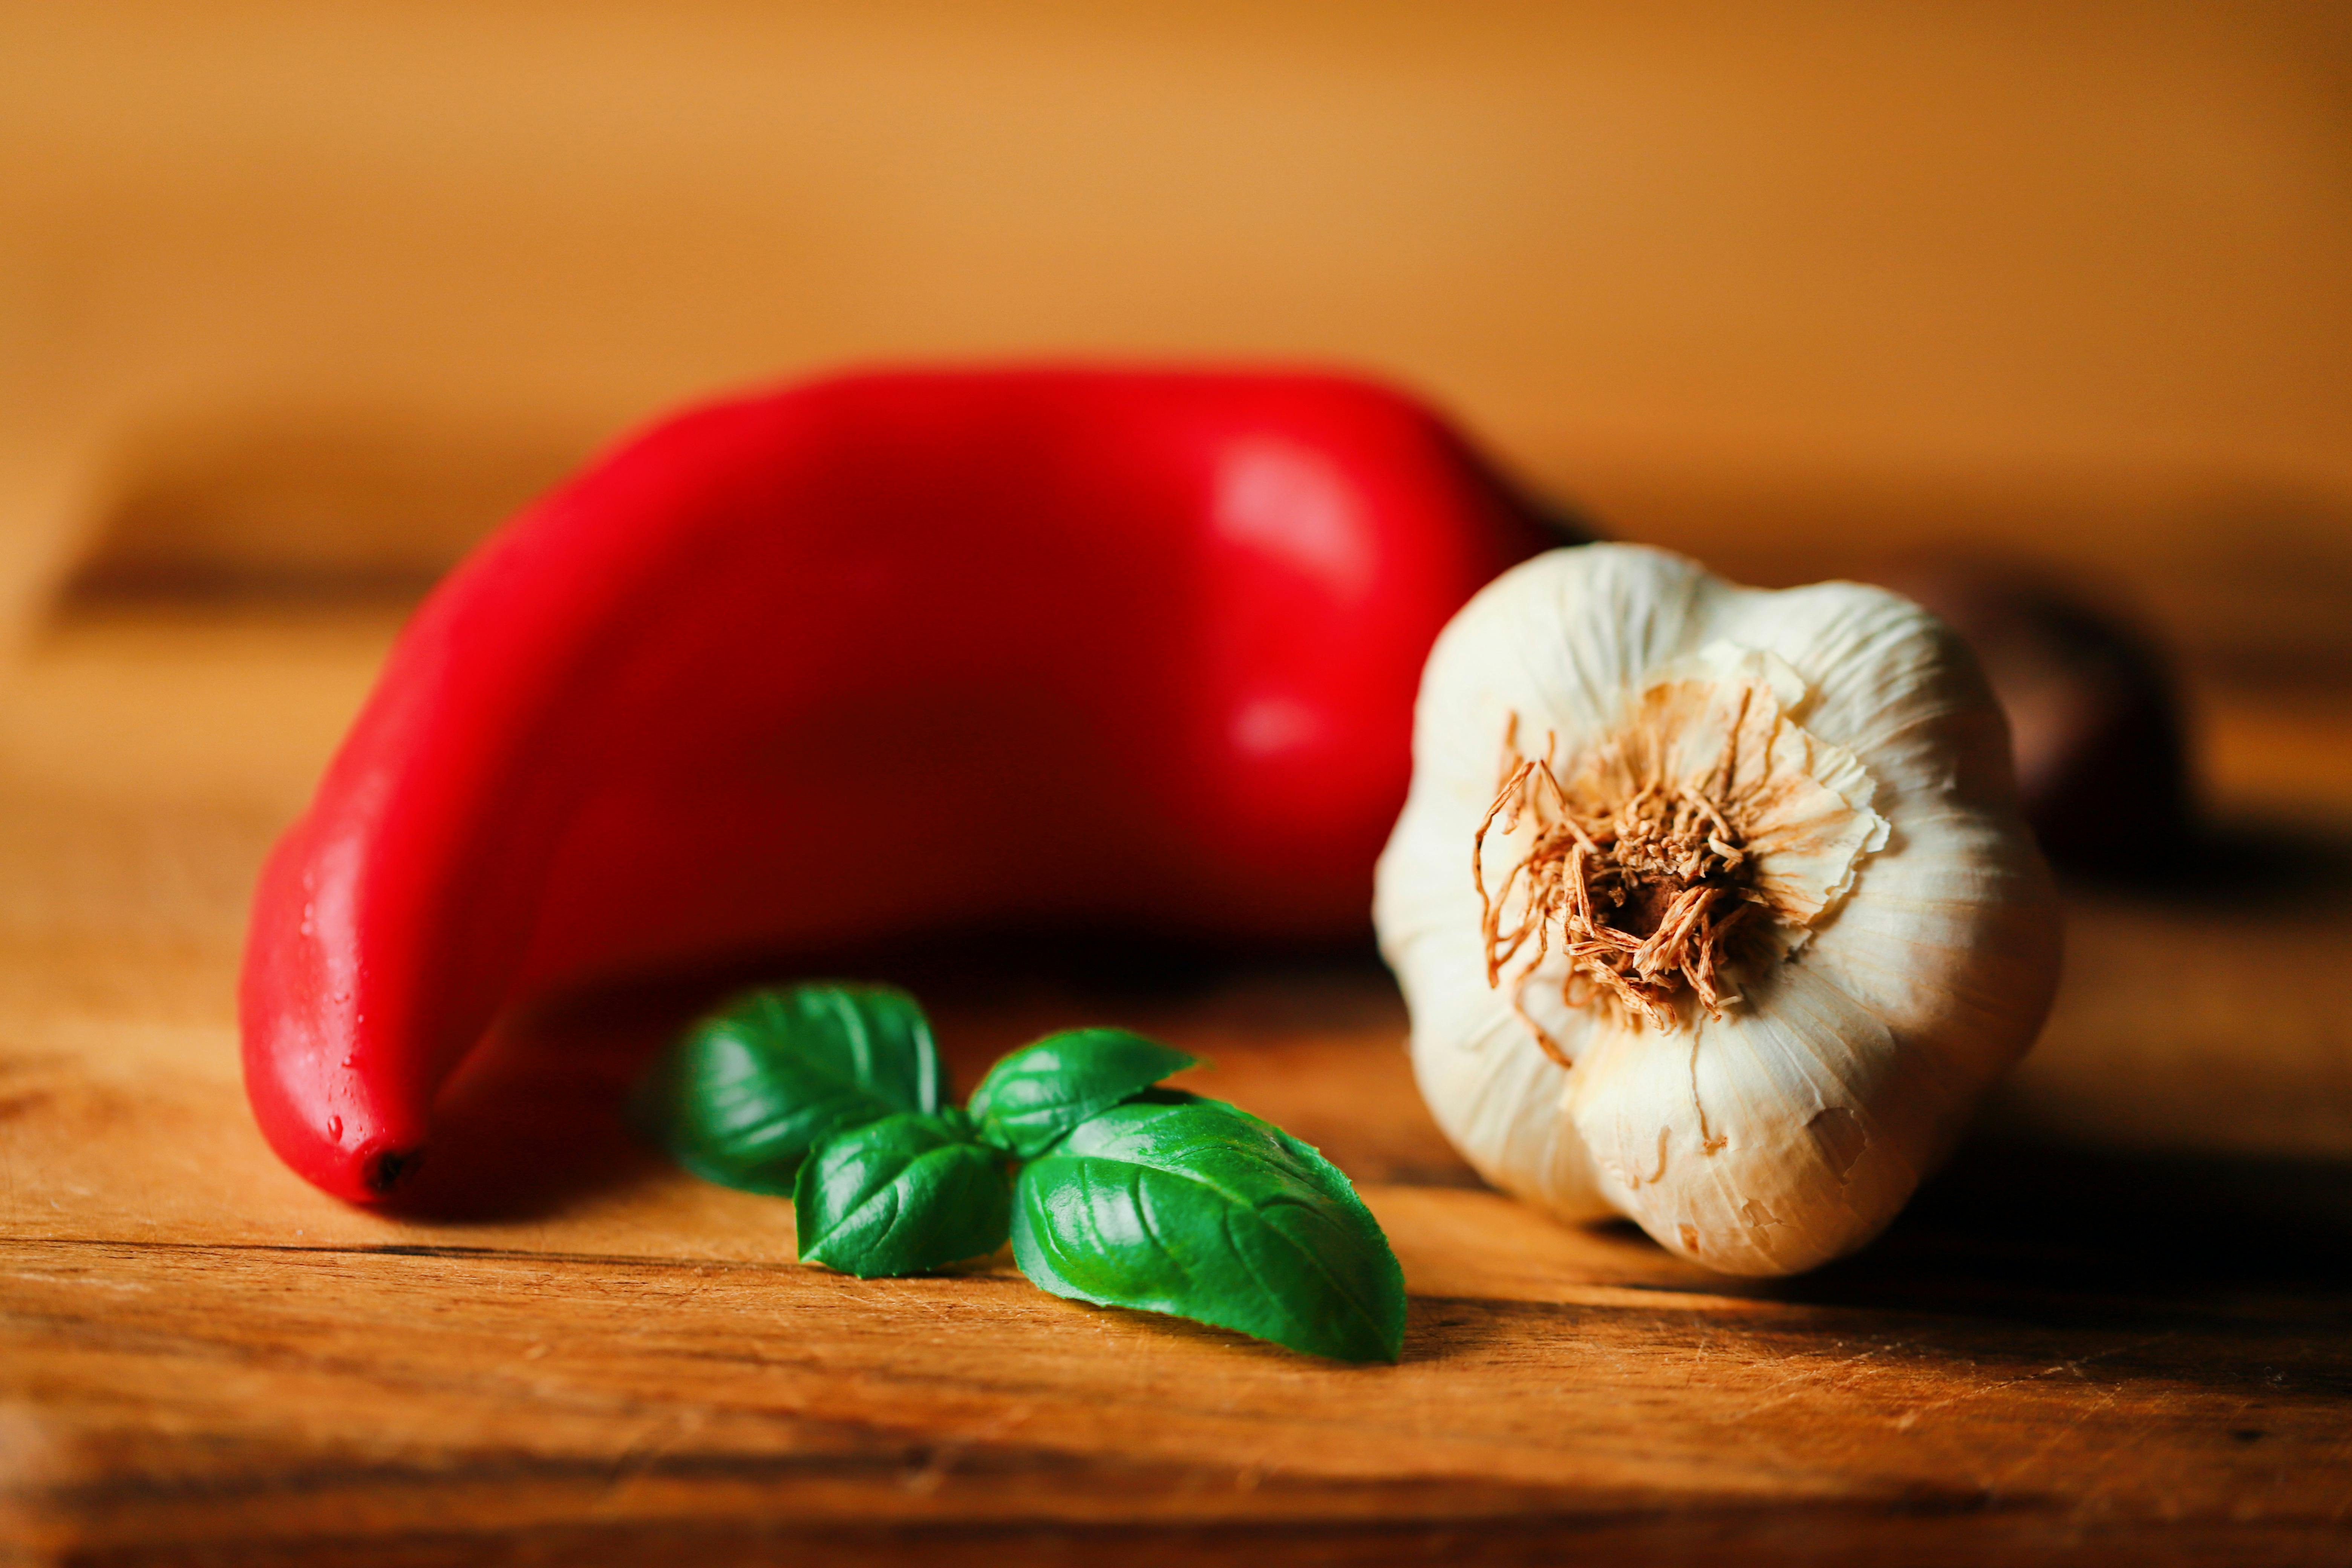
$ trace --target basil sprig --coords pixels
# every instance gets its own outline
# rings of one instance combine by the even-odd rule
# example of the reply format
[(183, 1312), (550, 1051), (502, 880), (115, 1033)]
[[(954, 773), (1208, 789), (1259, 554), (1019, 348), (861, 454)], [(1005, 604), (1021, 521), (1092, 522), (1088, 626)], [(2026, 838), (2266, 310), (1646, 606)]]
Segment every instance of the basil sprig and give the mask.
[(866, 1279), (923, 1272), (993, 1252), (1010, 1238), (1016, 1265), (1040, 1288), (1078, 1300), (1193, 1318), (1308, 1352), (1350, 1361), (1397, 1361), (1406, 1310), (1402, 1271), (1378, 1225), (1344, 1175), (1307, 1144), (1228, 1103), (1153, 1086), (1196, 1059), (1126, 1030), (1081, 1028), (1047, 1037), (1001, 1059), (975, 1090), (968, 1111), (940, 1106), (944, 1086), (927, 1022), (905, 994), (874, 986), (804, 985), (741, 996), (690, 1029), (646, 1077), (635, 1100), (639, 1124), (693, 1173), (726, 1185), (793, 1195), (802, 1259)]

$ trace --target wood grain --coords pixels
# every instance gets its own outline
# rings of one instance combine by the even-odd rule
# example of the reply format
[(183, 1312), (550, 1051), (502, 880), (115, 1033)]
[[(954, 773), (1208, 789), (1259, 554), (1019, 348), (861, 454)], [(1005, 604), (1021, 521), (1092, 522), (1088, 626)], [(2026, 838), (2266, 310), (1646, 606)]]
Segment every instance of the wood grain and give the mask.
[(1624, 1228), (1566, 1229), (1479, 1187), (1431, 1127), (1411, 1087), (1394, 990), (1359, 953), (1246, 962), (1029, 933), (862, 956), (931, 999), (960, 1080), (1037, 1029), (1115, 1017), (1210, 1058), (1196, 1084), (1292, 1126), (1356, 1176), (1400, 1252), (1412, 1300), (1403, 1363), (1335, 1367), (1195, 1325), (1056, 1301), (997, 1261), (949, 1279), (860, 1283), (794, 1264), (789, 1206), (692, 1182), (630, 1145), (611, 1112), (613, 1088), (722, 974), (582, 996), (507, 1031), (451, 1095), (452, 1133), (416, 1214), (366, 1214), (327, 1201), (276, 1164), (243, 1110), (229, 1000), (246, 886), (381, 648), (384, 625), (324, 616), (295, 624), (138, 618), (68, 628), (0, 691), (0, 1542), (27, 1563), (1118, 1561), (1678, 1560), (1719, 1552), (1759, 1562), (2352, 1562), (2352, 1042), (2326, 990), (2274, 981), (2341, 964), (2352, 922), (2326, 887), (2231, 904), (2081, 902), (2066, 1000), (1997, 1124), (1864, 1256), (1806, 1279), (1756, 1286), (1706, 1276)]

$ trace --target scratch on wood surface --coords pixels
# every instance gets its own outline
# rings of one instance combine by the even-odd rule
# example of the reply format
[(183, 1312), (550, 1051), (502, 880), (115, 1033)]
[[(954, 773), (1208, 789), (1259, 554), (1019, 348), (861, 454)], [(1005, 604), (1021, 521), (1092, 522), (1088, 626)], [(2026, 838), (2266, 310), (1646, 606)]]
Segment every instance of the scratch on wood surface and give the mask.
[(711, 1414), (708, 1405), (682, 1405), (671, 1407), (647, 1425), (644, 1432), (628, 1442), (614, 1458), (607, 1482), (592, 1505), (592, 1511), (601, 1513), (623, 1511), (629, 1495), (639, 1480), (665, 1457), (690, 1443), (709, 1423)]
[[(2121, 1392), (2112, 1385), (2098, 1389), (2098, 1399), (2088, 1405), (2069, 1405), (2064, 1418), (2028, 1452), (2006, 1466), (1986, 1482), (1988, 1491), (2004, 1490), (2014, 1478), (2037, 1468), (2068, 1437), (2091, 1423), (2099, 1415), (2116, 1406)], [(2109, 1478), (2095, 1470), (2073, 1504), (2078, 1512), (2092, 1506), (2108, 1489)], [(2083, 1377), (2079, 1365), (2068, 1368)]]
[[(1878, 1344), (1853, 1355), (1843, 1357), (1826, 1364), (1809, 1364), (1788, 1372), (1763, 1390), (1764, 1396), (1742, 1407), (1734, 1419), (1748, 1419), (1814, 1390), (1832, 1391), (1852, 1386), (1858, 1380), (1854, 1370), (1879, 1361), (1889, 1350), (1900, 1349), (1900, 1345)], [(1752, 1363), (1759, 1369), (1769, 1363)], [(1874, 1364), (1869, 1371), (1882, 1370)]]
[(137, 1281), (108, 1279), (89, 1272), (62, 1273), (50, 1271), (16, 1269), (9, 1271), (6, 1278), (56, 1285), (135, 1294), (148, 1293), (152, 1288), (148, 1284)]
[(1970, 1402), (1990, 1397), (2005, 1390), (2035, 1381), (2044, 1373), (2032, 1373), (1976, 1384), (1940, 1398), (1916, 1405), (1906, 1409), (1894, 1423), (1899, 1430), (1911, 1430), (1923, 1416), (1942, 1412)]
[(1011, 1436), (1028, 1425), (1039, 1409), (1034, 1400), (1016, 1399), (996, 1409), (992, 1414), (975, 1424), (971, 1432), (976, 1440), (982, 1443), (999, 1442)]
[(916, 1461), (901, 1472), (898, 1482), (904, 1489), (918, 1496), (928, 1497), (940, 1489), (964, 1453), (966, 1445), (948, 1440), (924, 1449), (917, 1449), (911, 1457)]
[(2047, 1366), (2036, 1371), (1978, 1383), (1938, 1398), (1909, 1405), (1892, 1424), (1897, 1430), (1910, 1431), (1927, 1415), (1938, 1414), (2070, 1371), (2081, 1376), (2084, 1368), (2109, 1358), (2159, 1344), (2179, 1337), (2177, 1331), (2167, 1331)]
[(869, 1291), (877, 1287), (887, 1287), (881, 1293), (896, 1300), (911, 1303), (940, 1321), (950, 1321), (955, 1315), (945, 1309), (933, 1297), (933, 1293), (919, 1285), (895, 1279), (879, 1279), (863, 1282)]
[[(2005, 1489), (2015, 1478), (2040, 1466), (2065, 1439), (2118, 1405), (2122, 1391), (2117, 1384), (2095, 1384), (2087, 1369), (2099, 1362), (2152, 1347), (2179, 1337), (2176, 1331), (2166, 1331), (2056, 1363), (2015, 1383), (2040, 1382), (2054, 1376), (2068, 1375), (2096, 1391), (2095, 1400), (2065, 1404), (2063, 1419), (2031, 1450), (2000, 1468), (1985, 1483), (1989, 1490)], [(2110, 1486), (2110, 1479), (2103, 1467), (2095, 1471), (2075, 1503), (2077, 1511), (2092, 1506)]]

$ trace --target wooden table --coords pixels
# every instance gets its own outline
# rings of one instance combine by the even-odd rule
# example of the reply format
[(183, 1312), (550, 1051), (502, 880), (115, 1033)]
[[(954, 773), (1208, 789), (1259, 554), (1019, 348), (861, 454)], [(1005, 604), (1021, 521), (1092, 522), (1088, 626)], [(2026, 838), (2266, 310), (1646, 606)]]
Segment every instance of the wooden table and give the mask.
[[(2352, 1562), (2352, 1032), (2338, 997), (2352, 953), (2340, 848), (2313, 828), (2269, 839), (2262, 887), (2216, 874), (2179, 902), (2078, 900), (2067, 991), (2046, 1040), (1979, 1142), (1864, 1257), (1797, 1281), (1742, 1285), (1682, 1265), (1628, 1228), (1566, 1229), (1479, 1187), (1435, 1133), (1411, 1089), (1395, 993), (1360, 954), (1253, 965), (1037, 940), (937, 945), (866, 962), (923, 988), (961, 1079), (1031, 1032), (1090, 1019), (1128, 1021), (1213, 1059), (1197, 1084), (1293, 1127), (1356, 1177), (1402, 1258), (1412, 1304), (1401, 1366), (1340, 1368), (1190, 1324), (1057, 1301), (999, 1262), (952, 1278), (861, 1283), (794, 1263), (789, 1205), (697, 1184), (631, 1147), (610, 1116), (611, 1086), (719, 977), (582, 999), (503, 1037), (461, 1095), (430, 1218), (362, 1214), (320, 1196), (275, 1163), (250, 1125), (237, 1080), (231, 990), (248, 879), (361, 693), (392, 623), (373, 612), (265, 616), (178, 611), (83, 616), (57, 628), (0, 689), (0, 1539), (24, 1561), (239, 1563), (1293, 1560), (1883, 1562)], [(499, 1118), (517, 1094), (575, 1108), (578, 1133), (554, 1142)]]

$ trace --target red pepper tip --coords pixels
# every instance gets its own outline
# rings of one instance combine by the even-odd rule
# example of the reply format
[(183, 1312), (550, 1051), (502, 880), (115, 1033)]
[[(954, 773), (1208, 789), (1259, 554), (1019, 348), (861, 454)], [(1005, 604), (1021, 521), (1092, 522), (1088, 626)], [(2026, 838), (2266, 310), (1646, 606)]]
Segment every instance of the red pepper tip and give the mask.
[(380, 1149), (365, 1154), (361, 1165), (361, 1176), (363, 1186), (371, 1194), (378, 1196), (387, 1195), (416, 1169), (423, 1158), (423, 1149)]

